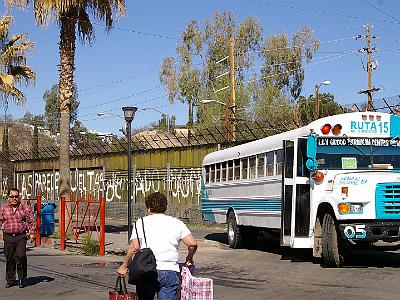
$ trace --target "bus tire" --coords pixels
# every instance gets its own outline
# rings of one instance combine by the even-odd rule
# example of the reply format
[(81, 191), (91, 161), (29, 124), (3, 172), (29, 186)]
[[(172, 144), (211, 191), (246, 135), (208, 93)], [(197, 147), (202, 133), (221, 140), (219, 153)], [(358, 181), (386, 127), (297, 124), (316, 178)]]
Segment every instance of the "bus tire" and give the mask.
[(323, 262), (325, 267), (342, 267), (344, 261), (343, 254), (340, 248), (338, 235), (337, 231), (334, 217), (329, 213), (324, 216), (323, 220), (322, 229), (322, 254)]
[(235, 214), (233, 211), (229, 213), (228, 218), (228, 226), (227, 230), (228, 236), (228, 243), (231, 248), (240, 248), (242, 245), (243, 240), (241, 228), (237, 225)]

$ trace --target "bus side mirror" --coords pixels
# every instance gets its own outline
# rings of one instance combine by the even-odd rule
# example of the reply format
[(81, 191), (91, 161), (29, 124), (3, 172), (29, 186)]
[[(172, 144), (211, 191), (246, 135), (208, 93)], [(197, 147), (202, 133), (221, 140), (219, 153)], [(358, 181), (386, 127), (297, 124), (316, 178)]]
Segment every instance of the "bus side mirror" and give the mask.
[(316, 171), (318, 166), (318, 162), (316, 159), (316, 153), (317, 139), (318, 135), (316, 134), (310, 133), (307, 139), (307, 150), (306, 154), (307, 156), (306, 166), (309, 171), (314, 172)]

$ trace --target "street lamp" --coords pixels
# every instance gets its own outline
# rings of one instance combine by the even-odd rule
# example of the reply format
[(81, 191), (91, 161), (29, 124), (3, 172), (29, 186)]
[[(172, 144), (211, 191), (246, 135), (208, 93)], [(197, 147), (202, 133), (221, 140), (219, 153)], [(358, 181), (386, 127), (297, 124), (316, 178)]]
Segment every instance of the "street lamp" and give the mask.
[(321, 86), (322, 85), (330, 85), (331, 83), (331, 81), (327, 80), (324, 81), (319, 84), (316, 84), (315, 87), (315, 95), (316, 101), (315, 110), (315, 114), (314, 118), (315, 120), (319, 118), (319, 114), (320, 110), (319, 108), (320, 104), (319, 99), (319, 89)]
[(211, 99), (206, 99), (198, 101), (203, 104), (206, 104), (214, 102), (218, 103), (224, 106), (225, 112), (225, 120), (226, 138), (229, 143), (229, 122), (228, 109), (228, 105), (225, 103), (217, 100)]
[(123, 118), (119, 115), (107, 112), (96, 112), (96, 115), (100, 117), (106, 117), (107, 115), (112, 116), (113, 116), (121, 118)]
[(128, 244), (132, 233), (131, 206), (132, 207), (132, 158), (131, 149), (131, 124), (135, 116), (135, 114), (138, 108), (136, 107), (122, 107), (122, 108), (124, 115), (125, 120), (127, 124), (127, 129), (128, 151), (128, 202), (127, 206), (128, 206), (127, 212), (128, 216)]
[(163, 118), (164, 116), (166, 117), (167, 133), (171, 132), (170, 131), (170, 118), (169, 114), (166, 114), (157, 109), (152, 107), (147, 107), (149, 108), (142, 108), (142, 111), (149, 110), (153, 110), (161, 114)]

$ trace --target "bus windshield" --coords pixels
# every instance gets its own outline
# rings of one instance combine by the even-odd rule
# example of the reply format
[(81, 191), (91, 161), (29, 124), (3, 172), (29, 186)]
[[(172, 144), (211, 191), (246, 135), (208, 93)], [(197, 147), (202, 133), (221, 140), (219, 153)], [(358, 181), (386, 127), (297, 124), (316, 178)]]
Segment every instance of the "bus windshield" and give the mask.
[(400, 140), (396, 138), (395, 139), (373, 138), (332, 138), (318, 137), (317, 142), (317, 153), (316, 158), (318, 161), (318, 169), (391, 169), (400, 170)]

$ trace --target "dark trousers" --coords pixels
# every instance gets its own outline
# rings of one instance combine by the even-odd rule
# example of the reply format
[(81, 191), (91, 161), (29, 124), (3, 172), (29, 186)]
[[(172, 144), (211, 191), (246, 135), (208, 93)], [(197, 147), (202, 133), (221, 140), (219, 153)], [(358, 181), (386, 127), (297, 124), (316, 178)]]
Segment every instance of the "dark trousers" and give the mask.
[(4, 252), (6, 259), (6, 278), (7, 282), (11, 282), (16, 280), (16, 271), (17, 271), (19, 279), (23, 279), (27, 277), (27, 263), (26, 250), (27, 238), (26, 233), (15, 236), (8, 235), (4, 233), (3, 235), (4, 245)]

